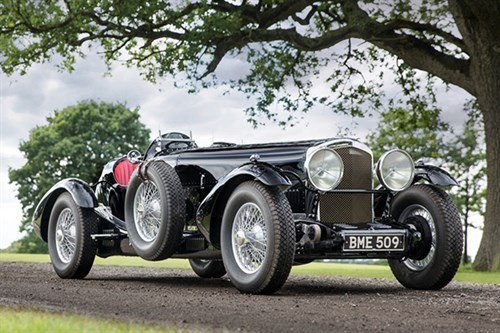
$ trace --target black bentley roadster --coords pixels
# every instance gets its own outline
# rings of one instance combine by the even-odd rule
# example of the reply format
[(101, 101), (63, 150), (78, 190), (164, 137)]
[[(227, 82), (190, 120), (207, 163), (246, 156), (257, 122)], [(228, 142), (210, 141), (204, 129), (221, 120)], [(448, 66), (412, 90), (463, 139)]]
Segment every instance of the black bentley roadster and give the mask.
[[(307, 263), (319, 259), (353, 259), (386, 258), (397, 280), (408, 289), (440, 289), (450, 282), (458, 269), (463, 245), (460, 218), (455, 206), (443, 188), (457, 183), (447, 172), (437, 167), (414, 162), (407, 152), (397, 149), (387, 151), (379, 160), (374, 169), (371, 149), (356, 140), (341, 138), (294, 142), (239, 145), (221, 142), (207, 148), (200, 148), (186, 135), (179, 133), (167, 133), (154, 140), (144, 154), (134, 151), (105, 165), (99, 181), (91, 187), (79, 179), (65, 179), (56, 184), (43, 198), (36, 209), (33, 224), (38, 235), (49, 244), (50, 256), (56, 273), (63, 278), (84, 278), (92, 267), (95, 256), (137, 255), (146, 260), (164, 260), (168, 258), (187, 258), (196, 274), (205, 278), (219, 278), (227, 273), (234, 286), (245, 293), (268, 294), (276, 292), (285, 282), (293, 265)], [(374, 173), (380, 185), (374, 188)]]

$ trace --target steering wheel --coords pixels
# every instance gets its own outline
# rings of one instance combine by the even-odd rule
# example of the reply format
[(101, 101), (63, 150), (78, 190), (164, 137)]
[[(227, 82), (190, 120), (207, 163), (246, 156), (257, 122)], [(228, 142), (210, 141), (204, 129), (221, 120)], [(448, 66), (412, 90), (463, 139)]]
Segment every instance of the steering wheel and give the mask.
[(132, 150), (128, 152), (126, 156), (127, 158), (132, 164), (136, 164), (141, 162), (142, 160), (142, 154), (137, 150)]

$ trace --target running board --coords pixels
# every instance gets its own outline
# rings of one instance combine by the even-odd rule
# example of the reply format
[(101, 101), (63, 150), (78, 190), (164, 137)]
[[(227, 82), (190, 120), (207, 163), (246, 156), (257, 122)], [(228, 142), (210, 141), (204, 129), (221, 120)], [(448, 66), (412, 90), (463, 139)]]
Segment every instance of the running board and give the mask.
[(101, 205), (93, 209), (95, 212), (99, 217), (104, 219), (118, 228), (120, 232), (126, 235), (128, 234), (127, 231), (125, 222), (113, 215), (109, 207), (108, 207)]
[(209, 259), (216, 260), (220, 260), (222, 259), (222, 255), (220, 250), (209, 250), (208, 249), (204, 250), (190, 253), (186, 253), (180, 254), (181, 253), (176, 253), (171, 256), (171, 258), (190, 259), (202, 259), (211, 260)]
[(108, 233), (110, 234), (105, 233), (103, 234), (92, 234), (91, 237), (94, 240), (117, 240), (126, 238), (127, 236), (126, 234), (118, 233)]

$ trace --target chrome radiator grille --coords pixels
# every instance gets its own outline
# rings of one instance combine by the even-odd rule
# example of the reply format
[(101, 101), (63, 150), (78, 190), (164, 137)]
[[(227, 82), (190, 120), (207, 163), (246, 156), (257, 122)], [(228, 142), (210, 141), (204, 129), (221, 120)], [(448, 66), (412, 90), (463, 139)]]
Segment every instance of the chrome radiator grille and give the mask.
[[(372, 207), (373, 199), (372, 194), (354, 194), (327, 193), (320, 195), (319, 206), (320, 221), (327, 224), (345, 223), (350, 224), (358, 224), (372, 221)], [(339, 154), (343, 161), (344, 167), (344, 172), (342, 181), (336, 189), (358, 189), (372, 190), (372, 158), (370, 154), (358, 148), (352, 147), (342, 147), (334, 150)]]

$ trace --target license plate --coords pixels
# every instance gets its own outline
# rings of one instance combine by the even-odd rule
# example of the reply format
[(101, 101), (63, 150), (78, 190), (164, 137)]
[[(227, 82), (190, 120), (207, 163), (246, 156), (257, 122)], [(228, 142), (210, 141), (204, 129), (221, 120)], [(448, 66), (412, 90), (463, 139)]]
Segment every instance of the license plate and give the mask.
[(346, 251), (396, 251), (400, 252), (405, 250), (405, 238), (403, 234), (365, 234), (357, 233), (355, 234), (344, 234), (344, 241), (343, 250)]

